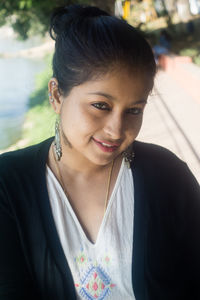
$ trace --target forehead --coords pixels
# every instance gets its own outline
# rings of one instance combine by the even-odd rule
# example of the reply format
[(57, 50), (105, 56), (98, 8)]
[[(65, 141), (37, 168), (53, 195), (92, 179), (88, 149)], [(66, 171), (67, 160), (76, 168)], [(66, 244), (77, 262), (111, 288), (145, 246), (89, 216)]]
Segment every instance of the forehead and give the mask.
[(103, 74), (97, 78), (94, 78), (76, 87), (76, 92), (83, 94), (94, 95), (98, 93), (100, 94), (103, 93), (111, 95), (113, 99), (133, 100), (135, 99), (140, 100), (140, 98), (147, 98), (148, 95), (152, 88), (153, 82), (152, 84), (152, 79), (143, 72), (136, 71), (131, 72), (126, 70), (114, 70), (114, 71)]

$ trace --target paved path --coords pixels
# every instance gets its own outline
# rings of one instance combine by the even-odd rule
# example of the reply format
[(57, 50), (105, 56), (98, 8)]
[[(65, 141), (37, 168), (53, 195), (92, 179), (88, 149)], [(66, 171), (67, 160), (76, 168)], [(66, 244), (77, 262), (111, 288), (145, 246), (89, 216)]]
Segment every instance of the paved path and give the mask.
[(179, 157), (186, 162), (197, 179), (200, 184), (200, 98), (199, 100), (193, 97), (184, 86), (181, 86), (179, 82), (174, 80), (167, 72), (159, 71), (156, 78), (154, 90), (149, 98), (147, 106), (145, 110), (143, 125), (140, 133), (137, 139), (143, 141), (159, 144), (167, 148), (173, 152)]

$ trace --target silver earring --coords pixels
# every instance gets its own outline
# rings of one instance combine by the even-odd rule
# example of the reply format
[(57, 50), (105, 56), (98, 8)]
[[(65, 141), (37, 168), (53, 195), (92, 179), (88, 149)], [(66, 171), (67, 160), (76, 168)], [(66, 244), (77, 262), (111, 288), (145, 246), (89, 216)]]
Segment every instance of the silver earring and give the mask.
[(58, 160), (59, 162), (62, 156), (62, 150), (60, 138), (60, 131), (59, 129), (60, 125), (59, 127), (60, 123), (58, 118), (56, 119), (55, 128), (55, 133), (54, 146), (54, 150), (57, 162)]
[(54, 102), (54, 100), (51, 93), (49, 91), (50, 102)]
[(125, 160), (125, 164), (126, 163), (128, 168), (130, 168), (130, 165), (133, 160), (135, 156), (135, 153), (131, 150), (133, 149), (127, 149), (127, 150), (123, 152), (123, 156)]

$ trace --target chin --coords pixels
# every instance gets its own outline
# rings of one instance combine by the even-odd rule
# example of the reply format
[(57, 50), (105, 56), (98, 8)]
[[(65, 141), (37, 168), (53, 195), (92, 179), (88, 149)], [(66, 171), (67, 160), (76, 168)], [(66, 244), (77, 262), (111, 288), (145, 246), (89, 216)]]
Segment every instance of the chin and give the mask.
[(115, 155), (112, 155), (105, 157), (106, 156), (102, 157), (98, 157), (96, 156), (90, 159), (90, 161), (96, 165), (103, 166), (108, 164), (114, 160), (112, 159), (114, 159), (120, 155), (119, 153)]

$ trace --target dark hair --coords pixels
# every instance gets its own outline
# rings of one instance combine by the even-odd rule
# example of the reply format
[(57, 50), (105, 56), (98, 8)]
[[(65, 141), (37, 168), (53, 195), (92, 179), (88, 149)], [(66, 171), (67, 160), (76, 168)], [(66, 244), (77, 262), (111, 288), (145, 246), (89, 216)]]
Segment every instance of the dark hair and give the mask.
[(55, 41), (55, 52), (53, 58), (53, 76), (57, 78), (60, 91), (67, 95), (72, 88), (105, 73), (118, 66), (147, 73), (153, 84), (153, 80), (156, 72), (156, 67), (154, 57), (151, 48), (141, 33), (125, 21), (110, 15), (106, 12), (96, 7), (76, 5), (71, 5), (67, 7), (58, 8), (51, 16), (50, 35)]

